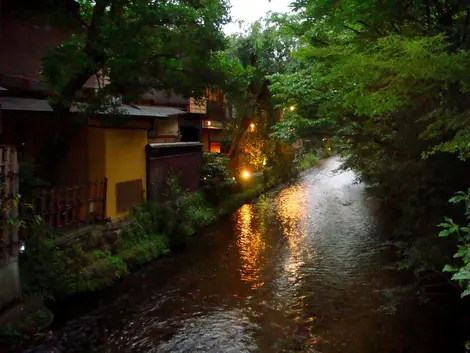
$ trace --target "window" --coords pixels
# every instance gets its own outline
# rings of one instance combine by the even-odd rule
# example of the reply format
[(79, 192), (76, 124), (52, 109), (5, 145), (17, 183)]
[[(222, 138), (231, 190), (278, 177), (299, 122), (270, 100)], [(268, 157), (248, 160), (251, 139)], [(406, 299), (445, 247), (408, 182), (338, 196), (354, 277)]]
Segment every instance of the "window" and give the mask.
[(210, 142), (210, 144), (209, 151), (213, 153), (220, 153), (221, 151), (221, 143), (219, 142)]

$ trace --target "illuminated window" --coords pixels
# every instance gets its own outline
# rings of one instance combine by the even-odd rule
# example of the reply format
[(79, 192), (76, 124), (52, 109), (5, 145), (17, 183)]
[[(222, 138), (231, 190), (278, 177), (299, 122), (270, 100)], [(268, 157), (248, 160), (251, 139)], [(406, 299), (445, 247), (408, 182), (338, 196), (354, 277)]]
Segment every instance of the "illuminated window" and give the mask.
[(211, 142), (210, 144), (209, 151), (213, 153), (220, 153), (221, 151), (221, 143), (219, 142)]

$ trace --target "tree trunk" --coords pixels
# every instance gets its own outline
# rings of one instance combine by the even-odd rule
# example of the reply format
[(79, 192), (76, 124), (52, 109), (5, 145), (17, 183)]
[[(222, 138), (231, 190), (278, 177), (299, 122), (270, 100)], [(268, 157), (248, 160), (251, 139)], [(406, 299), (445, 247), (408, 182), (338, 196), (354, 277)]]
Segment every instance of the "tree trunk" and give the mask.
[(238, 154), (240, 142), (246, 130), (248, 129), (250, 121), (248, 116), (245, 115), (242, 120), (240, 124), (240, 128), (236, 131), (232, 139), (230, 149), (226, 155), (227, 157), (232, 159)]

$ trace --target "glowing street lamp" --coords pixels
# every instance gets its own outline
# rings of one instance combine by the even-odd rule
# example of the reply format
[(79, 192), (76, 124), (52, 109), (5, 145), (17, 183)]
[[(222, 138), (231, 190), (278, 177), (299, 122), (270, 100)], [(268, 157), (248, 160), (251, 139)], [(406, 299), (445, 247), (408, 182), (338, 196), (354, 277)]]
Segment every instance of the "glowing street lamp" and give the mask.
[(251, 176), (251, 175), (250, 171), (246, 170), (243, 170), (241, 174), (241, 176), (244, 180), (248, 180)]
[(291, 111), (293, 111), (297, 108), (293, 105), (289, 107), (290, 112)]
[(254, 131), (255, 128), (255, 124), (253, 123), (251, 123), (250, 126), (251, 131)]

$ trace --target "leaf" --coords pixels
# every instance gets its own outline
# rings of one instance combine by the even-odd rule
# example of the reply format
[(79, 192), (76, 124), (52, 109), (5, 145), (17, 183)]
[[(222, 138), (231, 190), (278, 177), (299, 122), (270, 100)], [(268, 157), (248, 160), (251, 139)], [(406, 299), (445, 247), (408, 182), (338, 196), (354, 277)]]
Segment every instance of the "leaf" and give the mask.
[(453, 233), (448, 229), (444, 230), (443, 230), (439, 233), (438, 237), (446, 237), (450, 234)]
[(470, 271), (469, 271), (465, 269), (461, 269), (460, 271), (456, 273), (452, 276), (452, 280), (470, 280)]
[(437, 226), (439, 227), (446, 228), (450, 228), (451, 226), (451, 224), (447, 223), (441, 223)]
[(462, 298), (470, 294), (470, 287), (466, 287), (468, 288), (461, 294), (461, 298)]
[(454, 272), (458, 271), (458, 269), (454, 267), (449, 265), (445, 265), (442, 271), (445, 272)]
[(451, 218), (447, 217), (444, 217), (445, 221), (448, 222), (448, 223), (453, 225), (454, 223), (454, 222)]
[(462, 196), (455, 196), (450, 199), (449, 200), (450, 203), (458, 203), (467, 199), (468, 199), (468, 196), (466, 195)]

